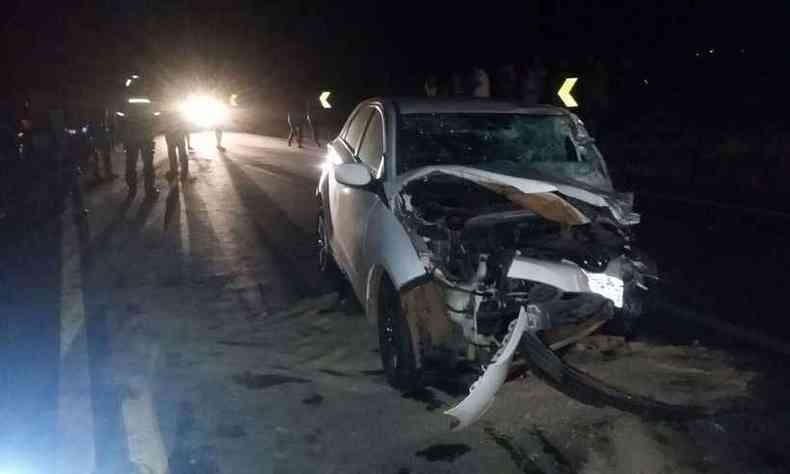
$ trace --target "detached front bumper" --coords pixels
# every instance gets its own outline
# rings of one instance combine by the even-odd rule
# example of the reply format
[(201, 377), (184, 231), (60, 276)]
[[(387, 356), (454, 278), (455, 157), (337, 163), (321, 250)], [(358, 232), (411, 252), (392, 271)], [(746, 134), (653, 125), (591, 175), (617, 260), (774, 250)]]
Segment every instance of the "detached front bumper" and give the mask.
[(526, 309), (522, 309), (518, 317), (510, 323), (509, 330), (504, 339), (502, 346), (486, 369), (482, 376), (471, 386), (469, 395), (460, 403), (453, 408), (443, 412), (455, 418), (451, 425), (451, 429), (460, 430), (472, 424), (482, 417), (494, 402), (496, 394), (503, 384), (507, 376), (516, 350), (524, 333), (527, 329), (528, 321), (533, 318), (528, 317)]
[[(516, 256), (507, 275), (511, 282), (523, 282), (523, 288), (518, 288), (498, 302), (498, 310), (487, 312), (485, 303), (479, 305), (475, 318), (477, 331), (488, 327), (500, 342), (498, 350), (482, 374), (470, 389), (469, 395), (456, 406), (444, 413), (455, 418), (451, 426), (455, 430), (462, 429), (478, 420), (490, 407), (507, 376), (514, 357), (522, 355), (532, 364), (536, 360), (546, 360), (546, 353), (534, 354), (536, 340), (548, 354), (555, 349), (574, 342), (592, 333), (606, 321), (615, 317), (634, 318), (641, 310), (641, 276), (626, 257), (612, 260), (602, 273), (587, 272), (572, 262), (549, 262)], [(569, 329), (559, 338), (542, 343), (537, 336), (539, 330), (546, 336), (554, 330), (562, 334), (561, 329)], [(500, 340), (501, 330), (494, 330), (496, 321), (504, 321), (508, 328)], [(529, 337), (532, 342), (526, 349), (520, 344), (523, 337)]]

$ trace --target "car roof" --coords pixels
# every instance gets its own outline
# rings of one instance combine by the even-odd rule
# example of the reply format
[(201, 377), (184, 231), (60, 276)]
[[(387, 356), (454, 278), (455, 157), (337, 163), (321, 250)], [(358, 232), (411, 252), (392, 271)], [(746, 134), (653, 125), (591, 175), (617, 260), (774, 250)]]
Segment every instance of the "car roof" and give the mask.
[(540, 105), (528, 106), (515, 102), (483, 98), (408, 97), (400, 98), (382, 98), (370, 99), (374, 101), (389, 102), (394, 104), (402, 114), (447, 113), (506, 113), (552, 115), (568, 115), (568, 110), (549, 105)]

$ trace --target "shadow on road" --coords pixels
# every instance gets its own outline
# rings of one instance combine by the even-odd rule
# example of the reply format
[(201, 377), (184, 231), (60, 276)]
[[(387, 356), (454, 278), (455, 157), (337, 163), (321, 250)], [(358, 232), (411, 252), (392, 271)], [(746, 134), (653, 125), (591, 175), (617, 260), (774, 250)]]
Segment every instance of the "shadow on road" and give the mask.
[[(304, 232), (302, 228), (293, 222), (285, 211), (266, 193), (226, 154), (222, 154), (222, 160), (226, 167), (236, 191), (251, 216), (256, 216), (252, 220), (258, 239), (270, 249), (278, 274), (286, 275), (296, 290), (296, 294), (302, 297), (315, 297), (327, 291), (317, 274), (315, 266), (311, 265), (315, 238), (312, 234)], [(303, 203), (306, 206), (316, 206), (315, 201)]]
[(122, 203), (113, 219), (93, 241), (89, 249), (85, 255), (84, 268), (90, 270), (94, 266), (96, 257), (104, 250), (108, 247), (113, 237), (118, 230), (120, 225), (126, 220), (126, 216), (132, 204), (132, 199), (125, 199)]
[[(173, 216), (180, 217), (180, 201), (179, 197), (180, 187), (177, 183), (176, 185), (171, 186), (166, 201), (166, 207), (164, 219), (164, 230), (167, 230), (173, 221)], [(176, 226), (181, 223), (176, 219)]]

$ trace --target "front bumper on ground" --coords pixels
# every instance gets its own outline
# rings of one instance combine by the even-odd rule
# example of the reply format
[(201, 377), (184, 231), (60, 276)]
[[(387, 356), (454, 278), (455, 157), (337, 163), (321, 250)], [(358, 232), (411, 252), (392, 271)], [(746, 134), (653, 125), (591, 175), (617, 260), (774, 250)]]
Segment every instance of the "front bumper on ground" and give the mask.
[(465, 428), (479, 419), (493, 404), (496, 394), (506, 379), (514, 355), (522, 336), (527, 328), (528, 320), (533, 318), (528, 317), (527, 311), (522, 307), (518, 317), (512, 321), (501, 348), (494, 357), (481, 377), (472, 385), (469, 395), (460, 403), (450, 410), (445, 411), (445, 414), (452, 416), (455, 420), (451, 425), (451, 429), (458, 430)]
[[(555, 327), (556, 323), (572, 320), (577, 323), (602, 323), (612, 317), (614, 313), (611, 302), (598, 295), (585, 294), (589, 308), (580, 312), (583, 317), (566, 319), (573, 313), (563, 312), (566, 318), (557, 318), (553, 321), (547, 308), (532, 304), (520, 307), (517, 317), (510, 322), (499, 349), (493, 357), (483, 373), (471, 387), (468, 396), (457, 405), (444, 413), (455, 418), (450, 427), (454, 430), (460, 430), (472, 424), (482, 417), (494, 402), (496, 394), (505, 381), (523, 336), (528, 335), (535, 338), (538, 331), (544, 331)], [(576, 340), (571, 336), (568, 340)], [(579, 309), (577, 302), (573, 302)]]

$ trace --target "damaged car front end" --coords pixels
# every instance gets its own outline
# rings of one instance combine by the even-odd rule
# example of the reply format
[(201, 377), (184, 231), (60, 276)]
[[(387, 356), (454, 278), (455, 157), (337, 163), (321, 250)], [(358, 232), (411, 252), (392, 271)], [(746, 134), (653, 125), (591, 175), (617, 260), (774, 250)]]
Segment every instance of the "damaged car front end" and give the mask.
[(318, 229), (320, 249), (342, 270), (378, 331), (382, 364), (390, 384), (405, 391), (419, 387), (426, 372), (460, 366), (482, 368), (466, 399), (447, 413), (455, 418), (455, 428), (467, 426), (484, 414), (515, 363), (527, 362), (531, 368), (568, 380), (587, 380), (563, 365), (552, 351), (582, 339), (612, 320), (626, 327), (642, 314), (643, 300), (656, 273), (654, 265), (634, 247), (633, 228), (641, 218), (633, 210), (633, 195), (613, 190), (606, 164), (581, 121), (567, 110), (544, 106), (524, 108), (510, 103), (453, 99), (404, 101), (374, 99), (359, 105), (329, 149), (330, 153), (317, 193), (321, 201)]
[[(462, 354), (470, 362), (488, 365), (465, 402), (447, 413), (459, 419), (460, 428), (473, 422), (482, 415), (499, 386), (503, 383), (523, 331), (536, 332), (554, 350), (588, 335), (612, 318), (621, 318), (626, 324), (640, 315), (648, 278), (656, 276), (650, 265), (632, 247), (631, 225), (638, 219), (629, 209), (628, 197), (618, 195), (618, 210), (614, 212), (611, 205), (599, 206), (564, 194), (548, 183), (508, 177), (506, 185), (495, 173), (463, 167), (427, 168), (406, 179), (396, 203), (395, 212), (407, 230), (431, 278), (425, 284), (439, 286), (445, 314), (429, 317), (447, 317), (455, 330), (441, 342), (444, 349), (454, 354)], [(618, 219), (617, 215), (627, 215), (629, 220)]]
[[(590, 174), (599, 173), (597, 186), (565, 177), (553, 176), (529, 166), (506, 175), (502, 171), (519, 167), (492, 162), (481, 165), (453, 165), (425, 166), (402, 176), (392, 210), (404, 226), (430, 278), (422, 284), (434, 286), (434, 298), (441, 300), (441, 311), (423, 311), (407, 317), (418, 319), (412, 326), (436, 326), (435, 322), (418, 321), (427, 318), (446, 318), (450, 325), (435, 341), (432, 334), (420, 337), (420, 350), (424, 358), (460, 357), (485, 369), (462, 403), (445, 413), (455, 417), (458, 430), (476, 421), (493, 402), (494, 395), (504, 382), (514, 358), (519, 357), (519, 343), (525, 331), (537, 336), (549, 349), (557, 349), (581, 339), (616, 317), (626, 326), (640, 315), (649, 279), (656, 276), (652, 264), (633, 247), (632, 226), (639, 222), (639, 216), (632, 211), (633, 195), (613, 192), (602, 160), (595, 150), (599, 163), (589, 167)], [(573, 148), (592, 145), (579, 120), (569, 114), (566, 120), (573, 120), (576, 132), (567, 135)]]

